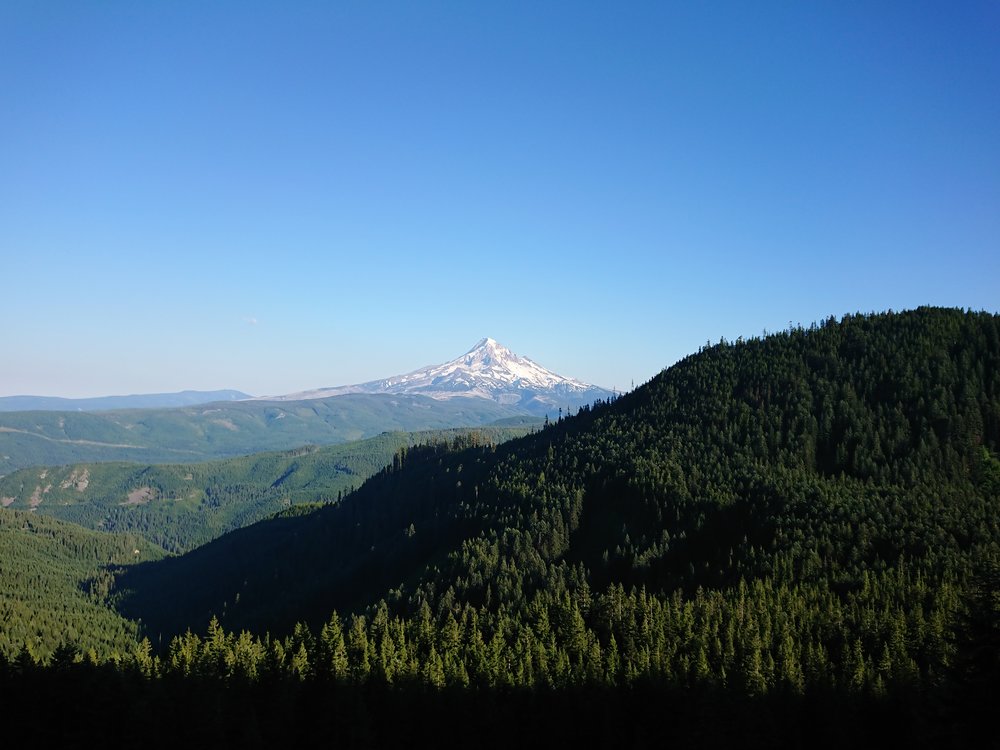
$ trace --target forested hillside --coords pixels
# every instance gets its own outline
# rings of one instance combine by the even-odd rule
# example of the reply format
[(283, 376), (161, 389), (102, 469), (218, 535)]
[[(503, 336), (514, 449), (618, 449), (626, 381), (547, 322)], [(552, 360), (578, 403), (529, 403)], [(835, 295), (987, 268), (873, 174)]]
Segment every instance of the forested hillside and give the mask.
[[(183, 683), (215, 697), (215, 715), (190, 706), (215, 731), (231, 737), (257, 721), (247, 741), (273, 742), (285, 730), (304, 742), (318, 726), (357, 745), (401, 742), (396, 720), (403, 715), (426, 738), (445, 716), (495, 747), (506, 740), (561, 739), (611, 738), (635, 747), (656, 743), (839, 746), (865, 741), (934, 746), (979, 736), (1000, 683), (1000, 573), (1000, 316), (924, 307), (912, 312), (848, 316), (758, 339), (707, 346), (631, 393), (500, 446), (466, 439), (401, 451), (391, 465), (335, 505), (260, 522), (179, 557), (131, 566), (116, 577), (114, 596), (122, 613), (141, 620), (154, 644), (174, 638), (158, 658), (140, 651), (128, 668), (152, 699), (184, 702)], [(315, 714), (312, 707), (344, 701), (353, 708)], [(657, 723), (668, 705), (677, 727)]]
[(483, 399), (436, 400), (425, 396), (349, 394), (333, 398), (283, 402), (251, 401), (222, 402), (170, 409), (131, 409), (100, 412), (52, 411), (0, 412), (0, 475), (24, 467), (60, 465), (83, 462), (130, 461), (149, 463), (193, 462), (264, 451), (286, 450), (309, 444), (333, 444), (371, 437), (387, 430), (412, 431), (483, 425), (512, 417), (523, 416), (523, 412)]
[(679, 683), (737, 685), (753, 693), (824, 686), (867, 691), (935, 684), (953, 657), (950, 633), (968, 577), (999, 552), (1000, 329), (996, 315), (924, 308), (913, 312), (849, 317), (756, 340), (711, 346), (675, 365), (635, 392), (506, 445), (413, 450), (335, 507), (252, 526), (178, 559), (131, 568), (123, 578), (123, 611), (144, 618), (153, 633), (173, 634), (218, 616), (224, 628), (289, 631), (297, 619), (320, 626), (333, 610), (359, 613), (385, 599), (390, 616), (419, 617), (426, 604), (439, 623), (475, 621), (478, 637), (462, 626), (463, 644), (500, 638), (507, 658), (487, 669), (466, 646), (457, 652), (453, 668), (475, 680), (541, 684), (581, 680), (653, 679)]
[(96, 463), (22, 469), (0, 479), (0, 505), (50, 515), (99, 531), (135, 531), (169, 552), (185, 552), (226, 532), (250, 524), (296, 504), (335, 501), (391, 462), (399, 451), (420, 444), (450, 441), (474, 431), (478, 441), (496, 443), (527, 434), (541, 425), (528, 417), (515, 425), (417, 432), (387, 432), (370, 439), (326, 447), (308, 446), (291, 451), (259, 454), (194, 464), (160, 464)]
[(3, 596), (0, 600), (0, 657), (12, 658), (24, 650), (32, 659), (48, 659), (59, 646), (72, 644), (75, 648), (105, 659), (115, 654), (123, 655), (136, 647), (138, 627), (105, 606), (105, 600), (113, 569), (125, 565), (159, 558), (164, 553), (135, 534), (105, 534), (86, 530), (69, 523), (33, 514), (10, 510), (0, 512), (0, 579), (3, 583)]

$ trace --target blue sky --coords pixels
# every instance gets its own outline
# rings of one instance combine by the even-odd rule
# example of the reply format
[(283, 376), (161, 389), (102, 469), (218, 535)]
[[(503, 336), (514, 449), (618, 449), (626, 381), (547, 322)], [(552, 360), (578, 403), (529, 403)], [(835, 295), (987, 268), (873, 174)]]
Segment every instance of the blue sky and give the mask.
[(0, 323), (4, 345), (0, 392), (76, 396), (231, 387), (262, 395), (369, 380), (455, 357), (486, 335), (558, 372), (619, 389), (642, 381), (704, 344), (853, 312), (936, 304), (997, 311), (1000, 306), (1000, 8), (996, 2), (472, 3), (14, 2), (0, 4)]

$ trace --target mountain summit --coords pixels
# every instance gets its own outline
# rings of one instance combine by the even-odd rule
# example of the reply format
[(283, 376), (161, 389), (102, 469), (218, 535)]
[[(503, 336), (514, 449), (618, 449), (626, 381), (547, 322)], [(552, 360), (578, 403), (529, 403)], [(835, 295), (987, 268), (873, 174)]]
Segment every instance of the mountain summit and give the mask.
[(552, 413), (561, 408), (568, 410), (613, 395), (610, 391), (574, 379), (561, 376), (524, 357), (518, 355), (491, 338), (484, 338), (461, 356), (443, 364), (428, 366), (402, 375), (355, 385), (319, 389), (269, 398), (265, 400), (300, 400), (324, 398), (354, 393), (423, 395), (438, 399), (448, 399), (460, 397), (487, 399), (534, 414)]

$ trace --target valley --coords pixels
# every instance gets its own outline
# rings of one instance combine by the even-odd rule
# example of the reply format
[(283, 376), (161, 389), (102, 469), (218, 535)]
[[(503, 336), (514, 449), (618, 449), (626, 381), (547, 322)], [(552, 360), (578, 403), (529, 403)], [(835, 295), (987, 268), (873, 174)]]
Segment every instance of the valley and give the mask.
[(491, 426), (419, 432), (385, 432), (373, 438), (327, 446), (308, 446), (276, 453), (257, 453), (228, 459), (185, 464), (138, 464), (114, 462), (25, 469), (0, 478), (0, 504), (11, 509), (31, 511), (69, 521), (91, 529), (112, 532), (134, 532), (174, 554), (190, 550), (222, 534), (250, 524), (295, 505), (330, 503), (339, 500), (413, 446), (472, 441), (493, 445), (540, 429), (543, 423), (525, 417), (518, 426)]
[(0, 603), (0, 660), (15, 659), (19, 654), (33, 660), (48, 661), (61, 645), (73, 644), (79, 653), (91, 655), (94, 661), (119, 657), (134, 650), (141, 636), (141, 628), (137, 623), (124, 618), (105, 604), (116, 567), (163, 558), (164, 552), (137, 534), (108, 534), (87, 530), (68, 522), (6, 508), (0, 512), (0, 578), (4, 586)]

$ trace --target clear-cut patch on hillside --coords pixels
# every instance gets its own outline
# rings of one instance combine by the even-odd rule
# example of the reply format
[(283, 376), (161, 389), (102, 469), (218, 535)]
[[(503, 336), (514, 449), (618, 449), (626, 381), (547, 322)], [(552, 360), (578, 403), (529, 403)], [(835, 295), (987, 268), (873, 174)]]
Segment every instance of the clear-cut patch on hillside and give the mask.
[(144, 486), (130, 491), (126, 500), (120, 504), (126, 506), (132, 506), (141, 505), (147, 503), (155, 497), (156, 492), (152, 487)]

